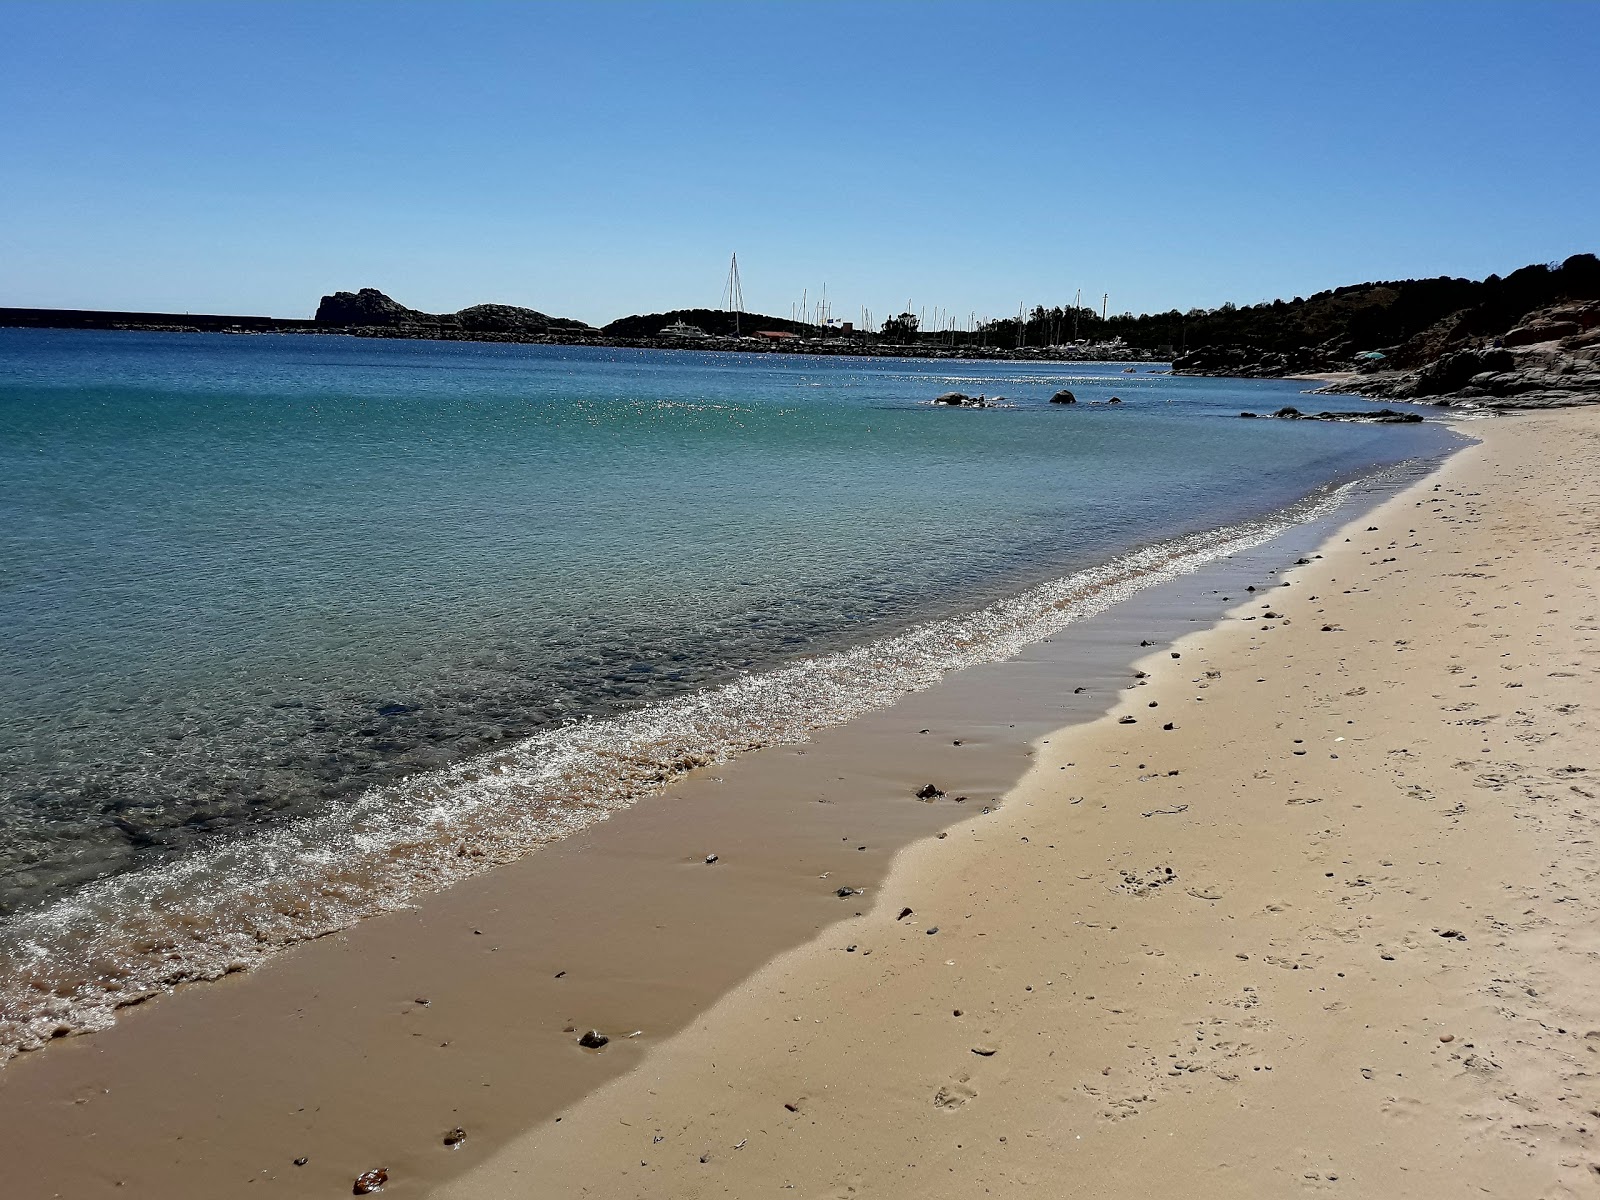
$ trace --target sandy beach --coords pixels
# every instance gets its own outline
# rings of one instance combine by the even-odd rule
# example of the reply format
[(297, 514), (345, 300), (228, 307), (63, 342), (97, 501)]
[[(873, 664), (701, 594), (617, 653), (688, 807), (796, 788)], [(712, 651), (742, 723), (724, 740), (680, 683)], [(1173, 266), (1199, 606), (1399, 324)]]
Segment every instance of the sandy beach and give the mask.
[(1151, 654), (1111, 715), (1044, 740), (1030, 773), (999, 808), (902, 853), (870, 907), (770, 965), (623, 1077), (513, 1142), (440, 1196), (1070, 1195), (1554, 1197), (1594, 1193), (1600, 981), (1594, 934), (1596, 743), (1591, 709), (1597, 622), (1593, 590), (1600, 414), (1575, 411), (1474, 424), (1484, 442), (1336, 535), (1317, 558), (1210, 629)]
[[(346, 1195), (361, 1171), (387, 1169), (386, 1194), (452, 1197), (1053, 1193), (1117, 1197), (1176, 1187), (1186, 1195), (1577, 1196), (1590, 1194), (1600, 1006), (1592, 921), (1595, 737), (1585, 703), (1596, 624), (1591, 586), (1600, 414), (1581, 410), (1470, 423), (1481, 443), (1370, 513), (1272, 544), (1126, 602), (1009, 662), (979, 668), (797, 747), (773, 747), (704, 773), (575, 839), (245, 973), (126, 1011), (116, 1027), (18, 1059), (0, 1077), (0, 1117), (16, 1138), (8, 1157), (17, 1196)], [(576, 1043), (592, 1027), (612, 1039), (598, 1051)], [(924, 805), (909, 794), (929, 782), (945, 794)]]

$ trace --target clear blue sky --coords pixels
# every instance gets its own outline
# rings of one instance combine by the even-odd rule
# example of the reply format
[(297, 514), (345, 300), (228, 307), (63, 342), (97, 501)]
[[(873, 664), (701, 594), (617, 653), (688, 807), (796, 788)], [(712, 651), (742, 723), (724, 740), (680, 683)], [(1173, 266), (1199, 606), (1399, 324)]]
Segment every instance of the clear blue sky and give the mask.
[(905, 305), (992, 314), (1110, 292), (1113, 312), (1246, 303), (1375, 278), (1487, 274), (1600, 246), (1600, 3), (730, 3), (0, 3), (0, 304), (309, 315), (322, 292), (376, 285), (410, 306), (439, 312), (490, 299), (599, 322), (632, 312), (718, 304), (730, 250), (739, 251), (747, 309), (787, 315), (803, 289), (827, 286), (836, 316), (887, 315)]

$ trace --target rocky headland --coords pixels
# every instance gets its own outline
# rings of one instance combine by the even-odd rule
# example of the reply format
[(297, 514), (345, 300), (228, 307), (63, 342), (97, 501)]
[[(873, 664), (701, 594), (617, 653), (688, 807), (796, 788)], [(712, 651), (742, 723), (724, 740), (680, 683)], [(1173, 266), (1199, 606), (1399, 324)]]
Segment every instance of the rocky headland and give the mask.
[(1527, 320), (1486, 344), (1454, 344), (1413, 370), (1357, 372), (1352, 378), (1333, 380), (1317, 390), (1317, 394), (1356, 394), (1370, 398), (1402, 400), (1453, 407), (1479, 407), (1501, 409), (1551, 408), (1600, 402), (1600, 303), (1556, 305), (1528, 315)]
[[(1398, 285), (1370, 285), (1351, 290), (1341, 311), (1327, 306), (1313, 337), (1305, 324), (1298, 340), (1274, 326), (1259, 325), (1256, 337), (1198, 347), (1173, 359), (1173, 373), (1268, 378), (1304, 377), (1324, 382), (1315, 394), (1344, 394), (1448, 407), (1502, 409), (1548, 408), (1600, 402), (1600, 262), (1592, 255), (1575, 255), (1556, 267), (1527, 267), (1504, 280), (1442, 281), (1459, 287), (1431, 289), (1432, 310)], [(1466, 302), (1440, 315), (1440, 302)], [(1406, 336), (1388, 341), (1378, 340), (1384, 332)]]
[(532, 309), (494, 303), (474, 305), (451, 314), (431, 314), (408, 308), (374, 288), (364, 288), (356, 292), (338, 292), (322, 297), (315, 318), (316, 324), (361, 336), (416, 338), (439, 340), (491, 340), (495, 338), (542, 337), (556, 332), (587, 333), (598, 332), (584, 322), (550, 316)]

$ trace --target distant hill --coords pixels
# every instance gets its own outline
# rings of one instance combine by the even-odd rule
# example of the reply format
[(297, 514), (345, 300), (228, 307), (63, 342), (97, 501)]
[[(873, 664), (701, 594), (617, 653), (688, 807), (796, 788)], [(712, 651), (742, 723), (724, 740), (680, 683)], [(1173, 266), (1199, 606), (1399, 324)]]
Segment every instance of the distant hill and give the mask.
[(478, 304), (451, 314), (430, 314), (403, 306), (377, 289), (364, 288), (356, 292), (338, 292), (322, 297), (315, 319), (319, 325), (407, 331), (407, 336), (427, 336), (442, 333), (536, 335), (562, 330), (592, 331), (592, 327), (581, 321), (551, 317), (535, 310), (502, 304)]
[[(1184, 355), (1175, 362), (1179, 370), (1235, 367), (1279, 355), (1290, 370), (1348, 367), (1356, 354), (1380, 352), (1393, 367), (1412, 368), (1431, 360), (1450, 345), (1474, 338), (1494, 338), (1516, 327), (1527, 314), (1556, 303), (1600, 300), (1600, 261), (1592, 254), (1579, 254), (1558, 265), (1536, 264), (1479, 281), (1448, 277), (1355, 284), (1288, 301), (1111, 319), (1103, 325), (1109, 336), (1121, 336), (1136, 346), (1170, 345)], [(1235, 351), (1232, 364), (1215, 360), (1221, 350)]]
[(698, 328), (712, 336), (734, 336), (737, 315), (738, 332), (747, 335), (760, 331), (784, 332), (813, 337), (822, 331), (817, 327), (782, 318), (751, 313), (735, 314), (729, 311), (698, 308), (624, 317), (603, 326), (601, 333), (611, 337), (656, 337), (665, 328), (679, 321)]

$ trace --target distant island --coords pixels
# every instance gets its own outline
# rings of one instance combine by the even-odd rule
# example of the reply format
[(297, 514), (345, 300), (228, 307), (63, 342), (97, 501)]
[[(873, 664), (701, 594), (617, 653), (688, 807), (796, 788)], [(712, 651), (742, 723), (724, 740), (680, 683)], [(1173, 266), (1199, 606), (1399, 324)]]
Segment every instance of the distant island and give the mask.
[(479, 304), (445, 315), (408, 308), (373, 287), (324, 295), (312, 319), (0, 307), (0, 326), (185, 332), (335, 334), (362, 337), (833, 355), (1171, 363), (1174, 373), (1272, 378), (1324, 377), (1326, 389), (1380, 398), (1502, 407), (1536, 407), (1600, 401), (1600, 259), (1579, 253), (1558, 264), (1536, 264), (1479, 281), (1448, 277), (1356, 284), (1293, 300), (1106, 318), (1089, 308), (1038, 307), (1021, 316), (978, 323), (974, 330), (923, 329), (916, 313), (902, 312), (871, 331), (844, 324), (823, 326), (768, 315), (699, 308), (624, 317), (601, 327), (508, 304)]

